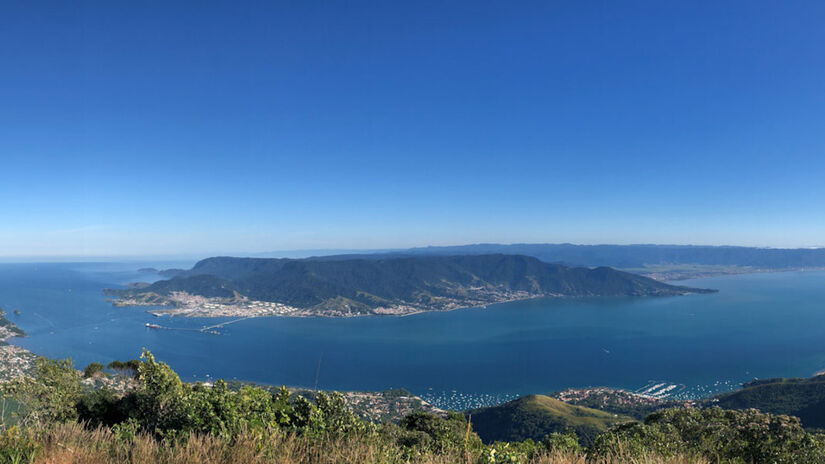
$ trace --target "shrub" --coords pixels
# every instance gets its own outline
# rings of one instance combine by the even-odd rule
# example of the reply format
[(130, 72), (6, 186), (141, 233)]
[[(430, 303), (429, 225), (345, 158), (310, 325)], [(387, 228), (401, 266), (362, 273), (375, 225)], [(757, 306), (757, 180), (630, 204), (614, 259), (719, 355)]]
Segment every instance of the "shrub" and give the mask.
[(23, 432), (16, 426), (6, 430), (0, 434), (0, 464), (21, 464), (34, 462), (35, 457), (39, 449), (39, 445), (30, 433)]
[(547, 436), (541, 441), (541, 445), (545, 450), (553, 452), (562, 452), (566, 453), (570, 452), (577, 453), (582, 451), (577, 434), (572, 428), (563, 433), (554, 432)]
[(591, 455), (603, 456), (624, 454), (638, 456), (648, 453), (655, 453), (666, 456), (689, 453), (701, 456), (713, 461), (726, 461), (756, 463), (825, 463), (825, 446), (820, 436), (811, 434), (804, 430), (797, 418), (788, 416), (765, 414), (755, 410), (735, 411), (716, 408), (704, 409), (675, 408), (660, 411), (648, 416), (643, 424), (628, 424), (620, 426), (598, 437), (590, 451)]
[(138, 374), (138, 369), (142, 361), (135, 359), (124, 362), (116, 360), (109, 363), (106, 367), (111, 371), (121, 376), (126, 377), (136, 377)]
[(87, 423), (90, 427), (107, 426), (111, 426), (128, 419), (129, 415), (134, 409), (133, 397), (129, 396), (125, 397), (108, 388), (105, 387), (84, 393), (77, 401), (76, 407), (78, 418), (81, 422)]
[(101, 363), (93, 362), (84, 368), (83, 373), (83, 378), (90, 378), (94, 376), (103, 371), (104, 367)]
[(452, 412), (448, 412), (446, 419), (433, 413), (417, 412), (408, 415), (401, 420), (400, 426), (408, 431), (424, 433), (429, 439), (425, 439), (420, 435), (410, 435), (405, 438), (421, 437), (420, 446), (427, 446), (430, 450), (439, 451), (462, 449), (474, 450), (482, 447), (481, 439), (472, 430), (463, 414)]
[(12, 397), (24, 406), (20, 414), (20, 423), (24, 425), (33, 424), (45, 424), (77, 420), (76, 404), (81, 394), (80, 375), (72, 366), (71, 359), (53, 360), (40, 357), (35, 360), (34, 377), (23, 377), (15, 379), (3, 385), (3, 393)]

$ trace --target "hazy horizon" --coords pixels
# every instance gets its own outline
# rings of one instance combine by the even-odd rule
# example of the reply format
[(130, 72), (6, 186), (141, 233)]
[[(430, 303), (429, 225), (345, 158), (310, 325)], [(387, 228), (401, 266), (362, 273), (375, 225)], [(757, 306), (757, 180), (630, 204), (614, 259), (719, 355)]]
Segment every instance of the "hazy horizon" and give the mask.
[(0, 262), (5, 263), (93, 262), (134, 262), (138, 263), (161, 262), (193, 262), (205, 258), (218, 256), (249, 257), (304, 258), (308, 257), (365, 253), (378, 253), (401, 252), (409, 250), (446, 247), (456, 247), (480, 245), (563, 245), (586, 246), (668, 246), (701, 247), (738, 247), (762, 249), (821, 249), (825, 247), (766, 247), (723, 244), (706, 245), (702, 244), (651, 243), (602, 243), (540, 242), (528, 243), (524, 242), (510, 243), (477, 242), (470, 243), (384, 248), (327, 248), (305, 249), (263, 250), (246, 251), (240, 250), (229, 251), (221, 250), (196, 253), (105, 255), (0, 255)]

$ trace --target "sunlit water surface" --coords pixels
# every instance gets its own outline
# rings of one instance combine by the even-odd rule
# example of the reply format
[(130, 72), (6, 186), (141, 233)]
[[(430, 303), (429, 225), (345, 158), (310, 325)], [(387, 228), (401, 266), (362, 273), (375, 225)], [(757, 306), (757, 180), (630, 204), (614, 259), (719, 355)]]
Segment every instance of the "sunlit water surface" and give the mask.
[(345, 319), (272, 317), (243, 320), (220, 328), (220, 336), (192, 330), (155, 330), (144, 328), (147, 322), (184, 329), (196, 329), (230, 319), (157, 318), (145, 312), (145, 308), (115, 308), (105, 301), (101, 290), (138, 280), (151, 280), (154, 276), (135, 271), (146, 264), (0, 264), (0, 305), (29, 336), (11, 342), (48, 357), (70, 357), (81, 367), (89, 363), (136, 358), (144, 346), (170, 365), (186, 380), (203, 380), (216, 377), (295, 386), (314, 386), (317, 378), (319, 389), (374, 390), (403, 387), (442, 406), (460, 408), (499, 402), (526, 393), (549, 392), (566, 388), (601, 385), (637, 390), (665, 391), (672, 397), (696, 397), (729, 390), (752, 378), (811, 375), (825, 366), (825, 272), (795, 272), (740, 275), (691, 280), (679, 284), (720, 289), (714, 294), (659, 298), (544, 299), (493, 305), (486, 308), (422, 314), (406, 317), (368, 317)]

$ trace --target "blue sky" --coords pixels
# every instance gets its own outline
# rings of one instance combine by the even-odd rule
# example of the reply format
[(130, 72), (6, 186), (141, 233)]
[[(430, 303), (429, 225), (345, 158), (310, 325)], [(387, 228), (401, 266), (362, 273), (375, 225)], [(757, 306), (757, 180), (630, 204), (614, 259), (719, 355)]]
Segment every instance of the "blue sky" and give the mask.
[(0, 256), (73, 256), (199, 254), (311, 248), (379, 248), (482, 242), (669, 243), (793, 246), (825, 246), (825, 2), (806, 2), (475, 2), (57, 2), (4, 2), (0, 22)]

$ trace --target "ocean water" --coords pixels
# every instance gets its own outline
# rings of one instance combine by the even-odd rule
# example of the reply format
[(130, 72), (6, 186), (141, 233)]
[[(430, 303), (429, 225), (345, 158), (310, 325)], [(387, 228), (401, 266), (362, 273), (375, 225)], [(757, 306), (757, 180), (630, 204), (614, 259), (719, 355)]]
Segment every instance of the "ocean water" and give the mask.
[[(0, 306), (30, 336), (11, 341), (42, 355), (58, 358), (71, 357), (79, 368), (91, 362), (133, 359), (146, 347), (188, 381), (221, 378), (338, 390), (377, 390), (402, 387), (444, 406), (459, 408), (499, 402), (522, 394), (550, 392), (570, 387), (607, 386), (665, 394), (676, 398), (701, 396), (732, 389), (753, 378), (811, 375), (825, 367), (825, 272), (791, 272), (726, 276), (685, 281), (680, 284), (720, 289), (716, 294), (653, 298), (539, 299), (443, 313), (428, 313), (405, 317), (371, 317), (344, 319), (271, 317), (242, 320), (219, 328), (220, 335), (198, 332), (198, 328), (234, 319), (156, 318), (141, 308), (117, 308), (104, 301), (102, 289), (153, 277), (135, 270), (148, 264), (0, 264)], [(156, 330), (144, 328), (148, 321), (181, 330)]]

